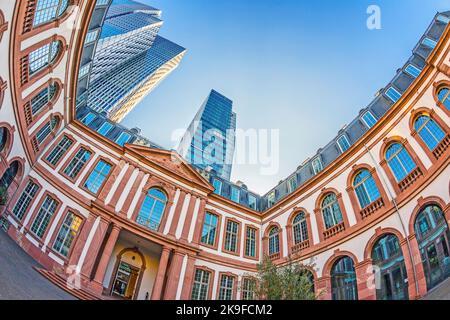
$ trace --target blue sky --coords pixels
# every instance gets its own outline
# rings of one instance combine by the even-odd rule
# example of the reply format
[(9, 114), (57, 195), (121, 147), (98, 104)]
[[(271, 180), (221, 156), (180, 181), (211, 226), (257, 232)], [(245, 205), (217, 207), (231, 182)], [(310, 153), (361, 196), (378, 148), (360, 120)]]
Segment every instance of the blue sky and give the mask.
[[(450, 10), (449, 0), (343, 0), (339, 1), (325, 0), (304, 1), (293, 0), (139, 0), (162, 10), (164, 23), (160, 34), (189, 49), (180, 66), (123, 121), (129, 127), (139, 126), (146, 137), (168, 148), (174, 147), (171, 137), (173, 130), (187, 127), (211, 89), (216, 89), (234, 101), (233, 109), (237, 114), (237, 127), (245, 129), (280, 129), (280, 169), (276, 175), (261, 176), (257, 165), (240, 165), (233, 168), (232, 181), (241, 180), (253, 191), (264, 193), (295, 170), (297, 166), (336, 136), (339, 129), (353, 119), (360, 109), (368, 105), (377, 91), (386, 85), (410, 55), (411, 51), (437, 12)], [(374, 3), (381, 8), (382, 30), (368, 30), (366, 8)]]

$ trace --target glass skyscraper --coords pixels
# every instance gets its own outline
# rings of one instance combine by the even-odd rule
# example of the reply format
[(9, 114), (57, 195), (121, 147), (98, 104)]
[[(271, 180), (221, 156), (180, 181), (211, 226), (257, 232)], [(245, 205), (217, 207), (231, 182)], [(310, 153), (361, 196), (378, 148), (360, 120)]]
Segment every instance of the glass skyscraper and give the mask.
[(89, 78), (86, 97), (88, 107), (106, 116), (113, 121), (119, 122), (149, 93), (170, 73), (176, 68), (184, 56), (186, 49), (158, 35), (162, 23), (160, 10), (131, 0), (113, 0), (107, 12), (97, 40), (96, 46), (89, 72), (85, 71)]
[(236, 115), (232, 110), (233, 102), (223, 95), (214, 90), (212, 90), (192, 121), (181, 140), (178, 149), (178, 153), (184, 157), (188, 162), (201, 169), (205, 169), (209, 167), (214, 170), (216, 175), (230, 181), (235, 145)]

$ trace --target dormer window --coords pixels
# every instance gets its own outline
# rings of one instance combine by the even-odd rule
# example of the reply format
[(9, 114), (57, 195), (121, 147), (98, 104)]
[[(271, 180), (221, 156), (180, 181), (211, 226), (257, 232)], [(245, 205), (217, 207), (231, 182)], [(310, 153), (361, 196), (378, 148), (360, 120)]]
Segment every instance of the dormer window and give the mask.
[(448, 17), (441, 14), (439, 16), (438, 14), (437, 21), (439, 21), (445, 24), (448, 24), (450, 20)]
[(220, 195), (221, 193), (222, 186), (222, 182), (220, 180), (216, 179), (213, 180), (214, 193)]
[(274, 191), (269, 194), (267, 199), (268, 205), (269, 208), (273, 206), (275, 203), (275, 191)]
[(297, 187), (297, 184), (296, 177), (293, 177), (289, 179), (287, 185), (288, 189), (288, 193), (294, 192)]
[(416, 78), (420, 75), (421, 71), (422, 70), (418, 68), (411, 64), (410, 64), (405, 68), (405, 72), (412, 76), (412, 77)]
[(368, 111), (363, 114), (362, 118), (361, 118), (364, 123), (369, 129), (373, 127), (376, 124), (377, 120), (374, 116), (370, 111)]
[(231, 200), (234, 202), (239, 203), (240, 191), (239, 189), (235, 187), (231, 187)]
[(257, 202), (256, 197), (250, 194), (248, 196), (248, 204), (251, 209), (256, 210)]
[(395, 88), (391, 86), (386, 92), (386, 96), (393, 102), (395, 103), (400, 99), (401, 95)]
[(337, 143), (342, 154), (343, 153), (346, 151), (350, 148), (350, 144), (346, 136), (344, 134), (337, 139)]
[(312, 168), (315, 175), (319, 173), (323, 170), (323, 165), (321, 160), (320, 157), (316, 157), (316, 158), (312, 160), (311, 165), (312, 163)]
[(423, 44), (428, 47), (432, 49), (433, 49), (437, 46), (437, 42), (436, 41), (431, 39), (427, 37), (428, 38), (426, 38), (422, 41), (422, 45)]

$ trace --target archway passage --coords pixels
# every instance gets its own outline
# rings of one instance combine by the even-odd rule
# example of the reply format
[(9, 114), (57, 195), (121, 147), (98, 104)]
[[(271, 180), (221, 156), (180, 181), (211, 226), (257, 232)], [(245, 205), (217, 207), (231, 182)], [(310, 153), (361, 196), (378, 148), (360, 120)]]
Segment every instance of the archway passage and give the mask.
[(353, 260), (349, 256), (345, 256), (338, 259), (333, 265), (331, 272), (332, 298), (334, 300), (358, 300), (357, 282), (355, 269)]
[(372, 258), (376, 273), (376, 294), (377, 300), (408, 300), (408, 289), (407, 274), (403, 255), (398, 238), (392, 234), (388, 234), (381, 237), (375, 244), (372, 251)]
[(450, 276), (450, 261), (449, 246), (450, 232), (441, 207), (434, 205), (428, 205), (420, 211), (416, 218), (414, 226), (416, 235), (418, 242), (426, 278), (427, 287), (428, 291)]

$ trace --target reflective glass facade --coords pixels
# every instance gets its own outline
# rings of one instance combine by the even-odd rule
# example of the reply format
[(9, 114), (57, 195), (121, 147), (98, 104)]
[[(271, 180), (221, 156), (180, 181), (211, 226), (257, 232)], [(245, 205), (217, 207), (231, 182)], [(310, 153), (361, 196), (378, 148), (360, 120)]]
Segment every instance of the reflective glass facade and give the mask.
[(236, 115), (232, 110), (232, 101), (213, 89), (188, 128), (180, 143), (178, 151), (187, 161), (201, 169), (205, 169), (210, 166), (219, 177), (229, 180), (231, 175), (235, 144)]

